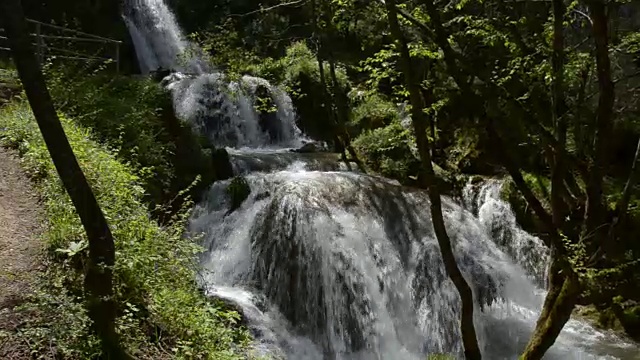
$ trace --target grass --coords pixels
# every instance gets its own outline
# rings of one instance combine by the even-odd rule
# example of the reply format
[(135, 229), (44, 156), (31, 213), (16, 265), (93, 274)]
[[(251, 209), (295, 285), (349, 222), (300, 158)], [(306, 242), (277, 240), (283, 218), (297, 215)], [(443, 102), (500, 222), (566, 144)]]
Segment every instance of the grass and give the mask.
[[(155, 359), (167, 358), (188, 359), (238, 359), (248, 338), (247, 332), (238, 326), (239, 314), (205, 298), (198, 290), (195, 280), (198, 267), (196, 256), (202, 249), (182, 234), (188, 212), (182, 211), (171, 224), (163, 227), (153, 220), (143, 199), (145, 194), (140, 177), (133, 166), (118, 159), (116, 149), (110, 149), (93, 140), (93, 133), (62, 115), (62, 122), (70, 142), (111, 227), (116, 243), (116, 264), (114, 268), (115, 300), (119, 307), (117, 325), (124, 347), (138, 358)], [(95, 358), (99, 353), (98, 343), (88, 332), (90, 322), (84, 310), (82, 291), (82, 271), (87, 255), (85, 235), (78, 216), (56, 173), (28, 104), (14, 101), (0, 110), (0, 144), (18, 149), (26, 172), (34, 179), (45, 209), (48, 226), (43, 238), (46, 243), (48, 264), (37, 293), (23, 308), (30, 316), (16, 336), (27, 341), (34, 357), (82, 359)]]

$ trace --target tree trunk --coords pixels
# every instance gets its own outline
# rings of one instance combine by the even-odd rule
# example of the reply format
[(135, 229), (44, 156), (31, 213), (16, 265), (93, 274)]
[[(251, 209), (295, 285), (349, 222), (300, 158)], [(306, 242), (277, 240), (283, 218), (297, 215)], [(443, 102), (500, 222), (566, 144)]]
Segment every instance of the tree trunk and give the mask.
[(608, 33), (608, 20), (605, 10), (605, 5), (601, 0), (596, 0), (589, 3), (590, 13), (593, 23), (593, 35), (596, 47), (596, 61), (599, 90), (599, 97), (596, 126), (595, 128), (592, 160), (589, 167), (589, 175), (586, 180), (587, 200), (582, 238), (587, 243), (602, 247), (607, 254), (609, 247), (606, 240), (608, 233), (606, 223), (606, 209), (603, 196), (603, 179), (606, 172), (608, 149), (607, 142), (611, 141), (611, 136), (613, 125), (613, 107), (615, 100), (615, 91), (611, 76), (611, 66), (609, 56)]
[(557, 229), (554, 225), (553, 216), (547, 212), (528, 186), (515, 163), (509, 156), (506, 147), (503, 143), (491, 120), (488, 127), (489, 134), (495, 143), (501, 157), (501, 161), (509, 173), (519, 191), (525, 198), (549, 233), (549, 239), (545, 243), (552, 249), (552, 261), (549, 274), (548, 292), (533, 334), (520, 360), (537, 360), (542, 358), (546, 352), (554, 343), (561, 330), (569, 319), (574, 307), (578, 300), (581, 291), (577, 276), (568, 262), (567, 253), (562, 244), (562, 239)]
[[(340, 88), (337, 79), (335, 63), (332, 56), (330, 54), (329, 66), (330, 64), (330, 75), (332, 80), (333, 90), (335, 98), (336, 112), (336, 118), (340, 134), (342, 135), (343, 143), (344, 148), (348, 151), (352, 161), (356, 163), (361, 172), (366, 172), (366, 170), (359, 158), (355, 150), (351, 144), (351, 139), (345, 125), (347, 121), (346, 115), (348, 110), (346, 104), (344, 104), (340, 95)], [(345, 161), (347, 160), (345, 155)]]
[[(566, 148), (567, 121), (563, 117), (566, 108), (564, 98), (563, 86), (564, 60), (564, 49), (563, 20), (565, 11), (564, 0), (553, 0), (553, 40), (552, 69), (553, 73), (552, 94), (554, 128), (555, 136), (559, 146), (563, 148)], [(567, 214), (567, 207), (564, 201), (565, 195), (564, 181), (566, 168), (564, 164), (564, 158), (560, 152), (555, 152), (555, 154), (552, 165), (551, 203), (554, 226), (558, 229), (562, 229), (564, 224), (564, 220)]]
[(1, 7), (5, 28), (12, 51), (14, 61), (31, 107), (55, 167), (74, 205), (86, 232), (89, 243), (89, 264), (84, 283), (87, 300), (88, 315), (93, 322), (92, 327), (102, 342), (103, 355), (107, 358), (118, 359), (128, 358), (121, 349), (115, 329), (115, 308), (112, 297), (112, 269), (115, 259), (114, 241), (108, 225), (91, 189), (76, 159), (54, 107), (38, 62), (31, 46), (31, 40), (20, 0), (2, 0)]
[(447, 274), (454, 284), (461, 298), (462, 307), (461, 316), (461, 331), (464, 348), (465, 357), (472, 360), (481, 359), (481, 353), (478, 343), (473, 320), (474, 303), (472, 290), (466, 281), (456, 262), (449, 237), (447, 233), (443, 217), (441, 200), (431, 160), (429, 139), (426, 135), (427, 122), (423, 111), (424, 107), (419, 86), (414, 75), (408, 48), (399, 25), (395, 0), (385, 0), (391, 32), (396, 41), (396, 46), (400, 54), (404, 78), (410, 95), (412, 120), (415, 132), (417, 145), (422, 164), (421, 170), (427, 182), (431, 207), (431, 215), (434, 228)]
[(554, 343), (567, 321), (569, 320), (581, 292), (578, 278), (573, 274), (569, 276), (557, 275), (563, 278), (562, 282), (556, 282), (552, 284), (543, 308), (543, 311), (539, 319), (534, 332), (525, 350), (519, 360), (540, 360), (548, 350)]
[(345, 141), (342, 137), (334, 114), (332, 105), (333, 101), (326, 85), (326, 77), (322, 55), (323, 44), (317, 20), (317, 12), (316, 1), (312, 0), (310, 3), (312, 15), (312, 27), (313, 37), (317, 42), (316, 59), (318, 64), (322, 98), (321, 100), (324, 108), (329, 119), (336, 144), (334, 145), (336, 152), (339, 147), (341, 155), (348, 167), (349, 165), (346, 154), (346, 146)]

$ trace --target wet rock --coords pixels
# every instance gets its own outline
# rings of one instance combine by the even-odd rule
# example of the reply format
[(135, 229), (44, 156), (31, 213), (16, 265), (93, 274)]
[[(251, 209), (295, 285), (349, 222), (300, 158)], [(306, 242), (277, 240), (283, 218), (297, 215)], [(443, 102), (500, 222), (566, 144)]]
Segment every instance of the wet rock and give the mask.
[(257, 85), (255, 92), (255, 105), (258, 115), (259, 124), (263, 132), (268, 134), (271, 141), (277, 141), (281, 139), (279, 120), (277, 114), (277, 108), (274, 102), (269, 87), (262, 85)]
[(222, 148), (212, 150), (212, 161), (216, 176), (216, 180), (224, 180), (232, 178), (234, 175), (233, 170), (228, 152)]
[(296, 149), (292, 149), (289, 151), (296, 153), (311, 153), (326, 152), (327, 150), (326, 146), (320, 143), (316, 142), (308, 142), (301, 146), (300, 148)]
[(154, 81), (161, 83), (165, 78), (169, 77), (173, 72), (173, 71), (169, 69), (165, 69), (161, 67), (151, 72), (150, 75)]
[(239, 208), (246, 199), (247, 199), (251, 192), (251, 189), (246, 179), (242, 177), (235, 177), (230, 183), (226, 190), (230, 200), (231, 204), (231, 208), (228, 213), (231, 213)]
[(299, 153), (314, 153), (318, 152), (318, 149), (315, 143), (309, 143), (305, 144), (301, 147), (297, 149), (293, 149), (289, 150), (292, 152)]

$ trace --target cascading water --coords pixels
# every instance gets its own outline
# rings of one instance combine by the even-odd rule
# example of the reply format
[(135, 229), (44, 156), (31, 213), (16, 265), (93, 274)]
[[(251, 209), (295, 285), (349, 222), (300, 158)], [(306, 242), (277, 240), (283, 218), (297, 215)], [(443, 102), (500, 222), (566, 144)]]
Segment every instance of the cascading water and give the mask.
[(143, 73), (148, 73), (159, 68), (198, 73), (203, 73), (207, 69), (199, 59), (186, 53), (189, 44), (177, 23), (173, 14), (162, 0), (127, 0), (126, 11), (124, 15), (125, 22), (128, 27), (133, 40), (140, 66)]
[[(173, 95), (175, 111), (182, 118), (189, 121), (203, 133), (210, 136), (213, 144), (217, 146), (250, 147), (297, 147), (303, 144), (302, 135), (296, 125), (292, 102), (286, 92), (261, 78), (245, 76), (237, 81), (229, 81), (225, 75), (208, 65), (203, 54), (187, 40), (177, 23), (174, 16), (162, 0), (127, 0), (127, 4), (124, 19), (133, 40), (142, 72), (147, 73), (158, 70), (173, 71), (163, 82)], [(274, 108), (257, 109), (261, 103), (272, 104)]]
[[(268, 173), (254, 173), (247, 176), (252, 192), (241, 208), (230, 214), (225, 194), (226, 183), (216, 184), (194, 213), (190, 229), (195, 233), (204, 233), (207, 252), (203, 259), (205, 270), (202, 280), (211, 294), (238, 303), (256, 332), (257, 348), (268, 354), (283, 353), (288, 359), (424, 359), (427, 353), (452, 353), (461, 356), (461, 346), (457, 323), (459, 308), (458, 295), (445, 274), (430, 220), (428, 196), (424, 192), (407, 189), (383, 179), (349, 172), (328, 172), (287, 170)], [(485, 357), (489, 359), (515, 359), (528, 340), (544, 297), (544, 291), (535, 285), (539, 271), (529, 272), (512, 258), (523, 254), (524, 263), (538, 262), (539, 269), (546, 267), (545, 251), (538, 239), (528, 236), (507, 219), (513, 216), (507, 204), (493, 196), (498, 183), (488, 182), (479, 191), (477, 213), (497, 212), (500, 216), (477, 216), (445, 197), (444, 208), (448, 231), (453, 241), (458, 262), (473, 287), (477, 303), (476, 324)], [(611, 335), (597, 331), (585, 323), (571, 320), (546, 358), (552, 359), (633, 358), (636, 349)], [(509, 244), (492, 231), (499, 224), (515, 235)]]
[[(286, 148), (300, 144), (301, 135), (295, 124), (295, 114), (288, 95), (262, 79), (247, 77), (230, 83), (222, 73), (200, 68), (201, 61), (187, 61), (188, 67), (176, 66), (188, 46), (173, 16), (161, 0), (131, 0), (126, 18), (139, 55), (147, 71), (159, 67), (183, 71), (165, 79), (166, 86), (173, 92), (176, 112), (210, 137), (216, 146), (228, 146), (235, 172), (245, 175), (252, 192), (239, 208), (233, 211), (226, 192), (229, 182), (217, 182), (194, 211), (189, 230), (194, 234), (204, 234), (203, 272), (199, 280), (210, 294), (237, 304), (256, 339), (251, 350), (258, 354), (297, 360), (343, 359), (348, 360), (379, 359), (424, 360), (426, 353), (448, 353), (461, 357), (462, 351), (457, 321), (460, 307), (457, 292), (446, 276), (430, 220), (428, 196), (422, 191), (409, 189), (387, 179), (345, 171), (328, 155), (290, 153)], [(518, 227), (510, 207), (499, 198), (501, 183), (493, 180), (466, 187), (464, 207), (444, 197), (445, 219), (458, 262), (473, 289), (477, 305), (475, 321), (483, 353), (487, 359), (515, 359), (530, 336), (543, 300), (547, 252), (539, 240)], [(551, 359), (636, 359), (637, 348), (612, 335), (597, 331), (583, 322), (571, 319), (546, 358)], [(275, 110), (264, 112), (255, 111), (256, 98), (269, 98)]]

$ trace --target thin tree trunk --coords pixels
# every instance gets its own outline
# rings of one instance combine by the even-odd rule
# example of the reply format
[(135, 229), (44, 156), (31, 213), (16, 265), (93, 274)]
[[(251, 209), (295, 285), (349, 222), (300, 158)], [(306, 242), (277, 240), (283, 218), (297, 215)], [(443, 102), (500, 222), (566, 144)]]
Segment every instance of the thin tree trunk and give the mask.
[(554, 225), (553, 216), (547, 212), (528, 186), (515, 163), (509, 156), (506, 147), (492, 122), (490, 121), (488, 128), (489, 133), (495, 143), (501, 157), (501, 161), (509, 173), (516, 186), (536, 215), (541, 221), (549, 233), (549, 241), (543, 238), (552, 251), (552, 260), (547, 295), (535, 329), (525, 350), (520, 358), (522, 360), (539, 360), (553, 344), (558, 335), (568, 320), (578, 300), (581, 291), (577, 276), (568, 262), (567, 253), (562, 244), (562, 239), (557, 229)]
[[(566, 148), (567, 121), (563, 117), (565, 110), (565, 104), (563, 91), (564, 55), (564, 35), (563, 20), (565, 11), (564, 0), (553, 0), (553, 49), (552, 62), (553, 72), (552, 95), (554, 128), (555, 136), (559, 147)], [(551, 199), (552, 213), (554, 225), (557, 229), (562, 229), (567, 212), (567, 207), (564, 201), (564, 181), (566, 169), (564, 163), (564, 156), (559, 152), (555, 152), (554, 160), (552, 164), (552, 179)]]
[(115, 308), (112, 297), (112, 269), (115, 259), (114, 241), (108, 225), (91, 189), (75, 157), (56, 112), (43, 75), (31, 45), (31, 40), (20, 0), (2, 0), (0, 8), (15, 64), (24, 87), (33, 112), (55, 167), (74, 205), (86, 232), (89, 243), (89, 264), (84, 283), (87, 300), (88, 315), (93, 322), (92, 327), (102, 342), (103, 356), (113, 359), (126, 359), (127, 357), (120, 347), (115, 328)]
[(396, 46), (400, 54), (402, 68), (405, 81), (410, 94), (412, 120), (415, 132), (416, 140), (422, 164), (421, 170), (427, 182), (431, 206), (431, 217), (445, 267), (448, 275), (454, 284), (461, 298), (462, 307), (461, 316), (461, 331), (464, 348), (465, 357), (472, 360), (481, 359), (481, 353), (478, 343), (473, 320), (474, 303), (472, 290), (465, 279), (456, 262), (453, 252), (451, 242), (447, 233), (443, 217), (441, 200), (431, 159), (429, 139), (426, 135), (427, 124), (423, 110), (424, 106), (418, 85), (414, 76), (410, 56), (407, 45), (399, 25), (395, 0), (385, 0), (391, 32), (396, 41)]
[(343, 143), (344, 148), (348, 151), (352, 161), (354, 161), (362, 173), (367, 171), (366, 170), (359, 158), (355, 150), (351, 144), (351, 139), (345, 125), (347, 121), (346, 116), (348, 110), (345, 104), (344, 104), (340, 95), (340, 87), (337, 79), (335, 63), (330, 53), (330, 58), (329, 62), (330, 68), (330, 75), (332, 80), (333, 90), (335, 98), (336, 112), (336, 118), (338, 125), (339, 131), (342, 135)]
[(326, 77), (323, 58), (321, 53), (323, 48), (322, 37), (319, 30), (317, 20), (318, 13), (317, 12), (316, 1), (312, 0), (310, 4), (312, 15), (312, 26), (313, 38), (315, 38), (317, 42), (316, 60), (318, 64), (322, 98), (322, 103), (325, 109), (332, 128), (334, 137), (340, 148), (341, 155), (346, 164), (348, 165), (346, 153), (346, 146), (345, 141), (341, 136), (338, 125), (335, 118), (332, 105), (333, 101), (326, 85)]
[(601, 0), (596, 0), (589, 3), (590, 13), (593, 23), (593, 35), (596, 47), (596, 59), (599, 94), (596, 128), (594, 136), (593, 154), (589, 169), (589, 176), (586, 182), (587, 196), (587, 203), (585, 213), (585, 224), (582, 238), (590, 243), (602, 246), (606, 253), (609, 247), (606, 243), (608, 232), (605, 225), (606, 219), (606, 210), (603, 197), (603, 180), (607, 163), (608, 146), (607, 142), (611, 141), (611, 136), (613, 124), (613, 107), (615, 99), (615, 91), (611, 76), (611, 66), (609, 56), (608, 33), (608, 20), (605, 5)]

